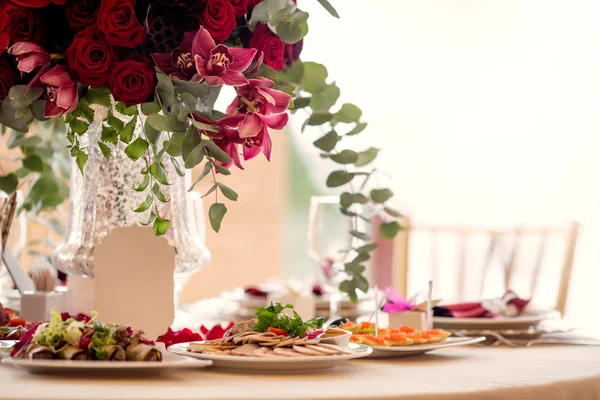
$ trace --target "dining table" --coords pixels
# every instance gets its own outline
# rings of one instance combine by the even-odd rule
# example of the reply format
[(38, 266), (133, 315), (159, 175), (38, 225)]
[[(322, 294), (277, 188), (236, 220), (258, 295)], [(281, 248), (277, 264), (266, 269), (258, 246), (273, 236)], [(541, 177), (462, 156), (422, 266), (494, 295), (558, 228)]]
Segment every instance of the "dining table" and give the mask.
[(356, 399), (491, 400), (512, 398), (526, 400), (583, 400), (600, 399), (600, 346), (544, 345), (516, 348), (475, 345), (444, 349), (418, 356), (398, 358), (378, 359), (367, 358), (351, 360), (334, 369), (304, 373), (288, 373), (272, 374), (219, 370), (212, 367), (180, 370), (151, 376), (66, 374), (34, 375), (7, 365), (0, 365), (0, 399), (41, 400), (92, 400), (115, 399), (140, 400), (193, 400), (276, 399), (297, 400), (312, 399), (319, 400)]

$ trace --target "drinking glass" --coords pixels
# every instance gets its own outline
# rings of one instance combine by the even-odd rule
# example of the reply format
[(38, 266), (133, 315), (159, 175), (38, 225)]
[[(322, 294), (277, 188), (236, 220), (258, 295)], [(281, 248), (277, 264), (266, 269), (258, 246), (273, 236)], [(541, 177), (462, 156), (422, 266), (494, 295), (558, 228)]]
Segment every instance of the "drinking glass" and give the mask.
[[(329, 297), (330, 309), (329, 322), (341, 317), (340, 312), (340, 306), (342, 295), (339, 289), (339, 284), (349, 276), (344, 271), (344, 265), (356, 256), (356, 252), (350, 249), (356, 248), (362, 245), (361, 240), (351, 235), (351, 230), (364, 232), (364, 222), (359, 218), (351, 218), (340, 213), (339, 196), (312, 196), (310, 203), (307, 239), (309, 256), (313, 262), (317, 279)], [(359, 205), (353, 205), (350, 211), (359, 214), (363, 210)]]

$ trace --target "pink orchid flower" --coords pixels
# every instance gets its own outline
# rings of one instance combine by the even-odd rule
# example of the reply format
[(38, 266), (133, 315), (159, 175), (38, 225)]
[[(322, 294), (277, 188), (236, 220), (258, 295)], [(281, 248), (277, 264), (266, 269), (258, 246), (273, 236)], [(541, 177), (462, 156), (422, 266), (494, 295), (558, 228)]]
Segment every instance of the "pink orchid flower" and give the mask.
[(189, 81), (193, 79), (196, 72), (196, 68), (193, 54), (192, 53), (192, 44), (194, 40), (195, 34), (194, 32), (186, 32), (179, 47), (174, 50), (169, 54), (165, 53), (159, 53), (151, 54), (159, 70), (171, 77), (182, 80)]
[(225, 84), (233, 86), (239, 86), (246, 85), (248, 81), (242, 72), (247, 69), (253, 60), (257, 49), (229, 48), (221, 44), (217, 45), (207, 30), (201, 27), (194, 39), (192, 46), (192, 50), (198, 74), (204, 79), (206, 83), (212, 86), (219, 86)]
[(44, 84), (46, 102), (45, 109), (45, 117), (61, 116), (65, 114), (74, 111), (78, 103), (78, 95), (76, 82), (72, 80), (65, 68), (61, 65), (57, 65), (49, 71), (44, 74), (40, 77), (40, 81)]
[(240, 138), (238, 132), (234, 129), (224, 126), (221, 130), (219, 134), (211, 134), (215, 143), (226, 153), (230, 156), (230, 161), (226, 163), (216, 161), (225, 168), (228, 168), (235, 164), (239, 168), (243, 170), (244, 168), (241, 162), (238, 147), (239, 144), (244, 144), (244, 140)]
[(21, 74), (32, 72), (35, 68), (46, 65), (50, 63), (50, 54), (43, 48), (37, 44), (32, 42), (20, 42), (13, 45), (8, 51), (8, 52), (16, 57), (18, 64), (17, 68), (21, 71)]

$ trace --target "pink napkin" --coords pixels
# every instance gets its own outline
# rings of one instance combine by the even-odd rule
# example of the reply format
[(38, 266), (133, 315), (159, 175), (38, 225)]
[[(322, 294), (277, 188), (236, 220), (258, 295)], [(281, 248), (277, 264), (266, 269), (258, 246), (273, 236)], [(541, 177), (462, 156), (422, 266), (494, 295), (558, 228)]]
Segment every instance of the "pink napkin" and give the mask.
[(387, 287), (383, 288), (384, 292), (388, 291), (387, 297), (388, 303), (383, 306), (383, 311), (387, 313), (399, 313), (408, 311), (413, 309), (418, 304), (417, 299), (425, 294), (419, 293), (413, 296), (408, 300), (404, 298), (401, 294), (396, 291), (390, 286)]
[[(454, 304), (450, 305), (438, 306), (434, 308), (434, 316), (438, 316), (460, 318), (491, 318), (502, 314), (491, 309), (490, 302), (485, 300), (480, 302), (474, 302)], [(513, 305), (516, 310), (516, 315), (520, 315), (528, 304), (530, 300), (521, 299), (512, 291), (508, 291), (499, 299), (491, 300), (497, 304)]]

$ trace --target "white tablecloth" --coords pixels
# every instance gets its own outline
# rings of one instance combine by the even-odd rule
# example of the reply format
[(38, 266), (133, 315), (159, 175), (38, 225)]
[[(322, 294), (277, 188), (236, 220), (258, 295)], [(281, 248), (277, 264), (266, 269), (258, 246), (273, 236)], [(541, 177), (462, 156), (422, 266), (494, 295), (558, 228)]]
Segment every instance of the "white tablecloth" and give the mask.
[(380, 360), (354, 360), (330, 372), (290, 375), (239, 374), (206, 369), (180, 371), (159, 377), (131, 378), (35, 376), (8, 366), (0, 366), (0, 399), (81, 399), (203, 399), (287, 399), (369, 399), (486, 400), (490, 399), (579, 400), (600, 399), (600, 347), (588, 346), (541, 346), (529, 348), (506, 348), (470, 347), (447, 349), (417, 357)]

